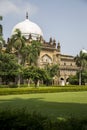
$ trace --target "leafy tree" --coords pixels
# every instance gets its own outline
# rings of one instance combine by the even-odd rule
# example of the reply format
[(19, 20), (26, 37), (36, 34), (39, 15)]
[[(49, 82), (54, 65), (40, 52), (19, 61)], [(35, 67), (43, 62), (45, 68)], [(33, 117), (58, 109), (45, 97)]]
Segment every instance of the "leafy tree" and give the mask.
[(52, 65), (46, 65), (45, 68), (49, 76), (48, 80), (46, 82), (47, 86), (48, 85), (52, 83), (52, 80), (55, 75), (59, 76), (59, 66), (56, 64)]
[[(15, 33), (11, 38), (10, 40), (9, 38), (8, 46), (6, 51), (9, 52), (9, 51), (16, 54), (16, 55), (18, 59), (18, 64), (24, 66), (22, 67), (26, 66), (26, 63), (30, 65), (37, 65), (38, 58), (40, 53), (41, 45), (40, 47), (40, 42), (36, 41), (32, 41), (31, 45), (29, 45), (25, 44), (26, 40), (25, 37), (23, 37), (20, 30), (16, 29)], [(20, 85), (20, 75), (18, 75), (18, 85)]]
[(45, 70), (37, 67), (33, 67), (32, 73), (33, 72), (32, 78), (35, 84), (35, 87), (37, 87), (39, 79), (40, 80), (46, 80), (48, 76)]
[(78, 81), (78, 75), (74, 75), (76, 76), (70, 76), (69, 79), (69, 83), (73, 85), (78, 85), (79, 84)]
[(16, 76), (19, 74), (19, 69), (20, 67), (17, 63), (17, 61), (14, 55), (5, 53), (0, 53), (0, 76), (2, 79), (2, 80), (6, 82), (6, 85), (8, 81), (9, 83), (9, 79), (11, 81), (14, 81)]
[[(24, 73), (23, 73), (25, 79), (28, 79), (28, 82), (31, 79), (34, 81), (35, 87), (37, 87), (38, 83), (39, 80), (46, 80), (48, 77), (47, 73), (46, 73), (45, 69), (41, 69), (42, 68), (36, 67), (36, 66), (30, 66), (30, 67), (26, 67), (24, 70), (24, 71), (23, 71)], [(28, 83), (29, 83), (29, 82)], [(29, 84), (28, 84), (29, 85)]]
[(33, 74), (32, 71), (33, 67), (31, 66), (23, 68), (23, 77), (25, 80), (26, 78), (28, 82), (28, 86), (30, 86), (30, 79), (31, 79)]
[[(78, 73), (74, 76), (70, 76), (69, 79), (69, 83), (73, 85), (78, 85), (79, 83), (79, 72), (76, 72)], [(84, 86), (85, 83), (87, 83), (87, 71), (82, 71), (81, 74), (81, 82)]]

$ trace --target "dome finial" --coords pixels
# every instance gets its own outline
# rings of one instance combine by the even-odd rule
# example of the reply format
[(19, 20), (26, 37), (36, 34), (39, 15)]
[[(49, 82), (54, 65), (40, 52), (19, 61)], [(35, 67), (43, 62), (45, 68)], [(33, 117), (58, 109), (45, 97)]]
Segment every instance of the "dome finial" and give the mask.
[(28, 19), (28, 12), (26, 12), (26, 19)]

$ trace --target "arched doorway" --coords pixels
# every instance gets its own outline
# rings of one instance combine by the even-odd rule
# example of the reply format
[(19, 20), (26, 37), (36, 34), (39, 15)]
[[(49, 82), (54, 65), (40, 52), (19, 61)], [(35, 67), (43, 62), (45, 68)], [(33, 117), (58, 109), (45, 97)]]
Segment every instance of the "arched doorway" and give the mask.
[(65, 85), (65, 81), (64, 78), (60, 78), (60, 85), (63, 86)]
[(69, 83), (69, 78), (67, 78), (66, 81), (66, 85), (70, 84)]

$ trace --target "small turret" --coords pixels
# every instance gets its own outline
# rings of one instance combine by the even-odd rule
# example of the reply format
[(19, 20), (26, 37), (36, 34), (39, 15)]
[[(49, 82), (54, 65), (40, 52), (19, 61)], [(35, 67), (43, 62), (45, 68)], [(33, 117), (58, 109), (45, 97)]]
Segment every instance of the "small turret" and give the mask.
[(59, 53), (61, 50), (60, 42), (58, 42), (58, 44), (57, 49)]
[(32, 36), (33, 35), (29, 34), (29, 43), (33, 42), (32, 41)]
[(53, 46), (56, 47), (56, 41), (57, 40), (53, 39)]
[(40, 36), (40, 43), (43, 43), (44, 41), (42, 36)]
[(40, 38), (37, 36), (36, 40), (39, 41), (40, 41)]
[(49, 45), (50, 43), (52, 46), (53, 42), (52, 37), (50, 37), (49, 41)]

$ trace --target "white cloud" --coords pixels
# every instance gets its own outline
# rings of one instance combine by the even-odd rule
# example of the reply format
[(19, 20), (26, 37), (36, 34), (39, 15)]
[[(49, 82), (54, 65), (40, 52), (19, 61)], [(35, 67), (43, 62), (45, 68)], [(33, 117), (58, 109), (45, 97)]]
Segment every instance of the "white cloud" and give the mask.
[(22, 15), (23, 14), (27, 11), (29, 12), (29, 15), (35, 14), (38, 10), (38, 8), (34, 5), (33, 5), (26, 1), (25, 2), (23, 1), (17, 1), (19, 2), (16, 1), (15, 3), (9, 0), (0, 0), (0, 15), (4, 15), (11, 14), (13, 13)]
[(1, 15), (5, 15), (10, 13), (17, 12), (15, 13), (19, 12), (19, 10), (17, 6), (8, 0), (1, 0), (0, 3), (0, 13)]

